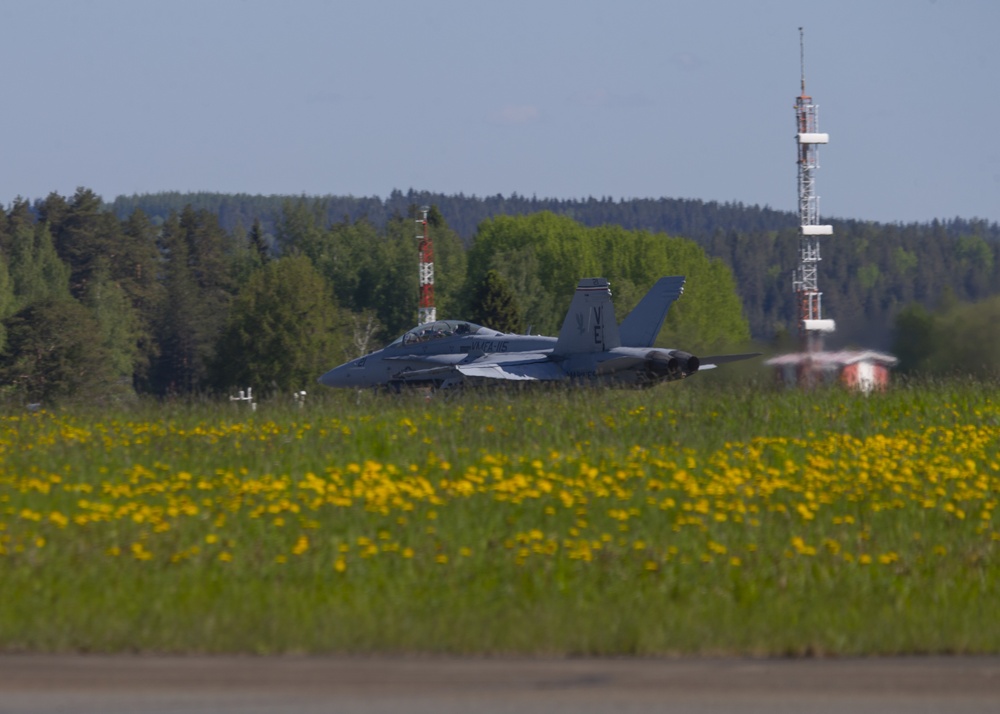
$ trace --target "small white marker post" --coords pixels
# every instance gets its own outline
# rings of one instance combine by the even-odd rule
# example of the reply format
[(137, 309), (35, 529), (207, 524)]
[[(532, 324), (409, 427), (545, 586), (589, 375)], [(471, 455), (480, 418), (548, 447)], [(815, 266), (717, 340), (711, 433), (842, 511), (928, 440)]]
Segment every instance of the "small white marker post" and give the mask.
[(252, 388), (249, 387), (245, 390), (240, 390), (237, 396), (230, 396), (229, 398), (231, 402), (246, 402), (250, 404), (251, 411), (256, 411), (257, 404), (253, 401), (252, 394)]

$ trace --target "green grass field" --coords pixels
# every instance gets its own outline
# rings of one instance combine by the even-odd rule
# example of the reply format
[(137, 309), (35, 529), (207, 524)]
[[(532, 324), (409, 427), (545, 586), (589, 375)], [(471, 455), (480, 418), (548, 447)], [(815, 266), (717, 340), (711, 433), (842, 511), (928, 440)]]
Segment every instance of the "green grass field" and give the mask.
[(251, 412), (243, 405), (145, 405), (113, 414), (75, 411), (0, 416), (0, 650), (43, 652), (383, 652), (593, 654), (857, 654), (1000, 651), (1000, 523), (995, 515), (1000, 491), (1000, 408), (997, 386), (965, 382), (904, 386), (867, 397), (834, 390), (806, 394), (699, 379), (642, 391), (469, 392), (453, 396), (325, 394), (302, 409), (272, 401)]

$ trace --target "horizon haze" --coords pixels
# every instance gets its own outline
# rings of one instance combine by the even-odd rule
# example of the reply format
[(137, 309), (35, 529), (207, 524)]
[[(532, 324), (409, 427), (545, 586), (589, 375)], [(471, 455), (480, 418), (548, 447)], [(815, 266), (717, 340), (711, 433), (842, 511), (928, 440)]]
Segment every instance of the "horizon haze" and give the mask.
[(500, 194), (566, 199), (686, 198), (797, 210), (793, 102), (800, 90), (799, 31), (805, 27), (805, 88), (819, 106), (820, 130), (831, 135), (820, 151), (816, 185), (822, 218), (904, 222), (954, 218), (1000, 220), (1000, 152), (988, 131), (1000, 111), (1000, 55), (994, 47), (1000, 4), (971, 0), (877, 1), (644, 2), (509, 2), (500, 5), (449, 0), (358, 2), (232, 0), (137, 3), (124, 0), (4, 0), (7, 35), (0, 53), (8, 78), (0, 148), (0, 204), (88, 187), (110, 202), (117, 196), (167, 191), (387, 197), (393, 189), (484, 196)]

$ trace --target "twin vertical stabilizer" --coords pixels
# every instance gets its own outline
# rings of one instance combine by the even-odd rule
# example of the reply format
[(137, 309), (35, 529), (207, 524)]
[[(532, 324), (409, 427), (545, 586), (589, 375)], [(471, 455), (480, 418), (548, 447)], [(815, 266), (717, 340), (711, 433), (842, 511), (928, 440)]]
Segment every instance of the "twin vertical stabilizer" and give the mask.
[(686, 278), (682, 276), (661, 277), (623, 321), (619, 329), (621, 345), (631, 347), (652, 347), (660, 331), (666, 315), (671, 306), (682, 294)]
[(606, 278), (586, 278), (579, 282), (553, 351), (553, 355), (563, 355), (606, 351), (619, 347), (621, 343), (610, 292), (609, 283)]

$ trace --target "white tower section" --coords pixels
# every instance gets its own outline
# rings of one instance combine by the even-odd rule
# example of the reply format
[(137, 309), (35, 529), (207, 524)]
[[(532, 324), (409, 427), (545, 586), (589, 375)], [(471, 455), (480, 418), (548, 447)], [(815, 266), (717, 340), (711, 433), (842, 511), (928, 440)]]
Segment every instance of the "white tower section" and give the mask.
[(792, 279), (798, 302), (799, 331), (808, 351), (822, 351), (823, 333), (834, 332), (835, 324), (833, 320), (824, 319), (822, 315), (822, 294), (818, 287), (818, 264), (820, 260), (820, 236), (833, 235), (832, 226), (821, 224), (819, 216), (819, 199), (815, 192), (814, 172), (818, 167), (818, 146), (829, 142), (829, 134), (819, 132), (818, 121), (818, 107), (805, 92), (804, 65), (804, 42), (800, 26), (801, 95), (796, 99), (796, 139), (798, 158), (798, 201), (800, 224), (799, 264)]

